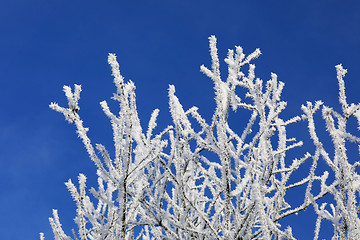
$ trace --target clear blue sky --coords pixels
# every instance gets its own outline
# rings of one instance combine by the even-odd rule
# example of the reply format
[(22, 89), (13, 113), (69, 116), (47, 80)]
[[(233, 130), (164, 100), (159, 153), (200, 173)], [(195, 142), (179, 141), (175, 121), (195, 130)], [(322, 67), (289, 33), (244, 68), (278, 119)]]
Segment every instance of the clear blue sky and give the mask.
[[(99, 101), (109, 100), (114, 90), (110, 68), (107, 64), (107, 53), (112, 52), (117, 54), (122, 74), (136, 83), (138, 108), (143, 123), (147, 122), (153, 109), (160, 108), (159, 129), (169, 123), (167, 96), (168, 84), (175, 84), (177, 94), (186, 109), (196, 104), (205, 117), (210, 118), (214, 105), (211, 80), (199, 72), (200, 64), (211, 66), (207, 38), (211, 35), (217, 35), (220, 59), (225, 59), (227, 49), (241, 44), (247, 54), (260, 47), (263, 54), (255, 62), (257, 76), (265, 80), (270, 79), (270, 72), (276, 72), (280, 80), (286, 82), (283, 99), (289, 102), (285, 114), (292, 116), (301, 114), (300, 105), (308, 100), (324, 100), (326, 104), (337, 108), (337, 80), (334, 66), (340, 63), (349, 70), (346, 79), (348, 102), (360, 102), (359, 90), (360, 86), (360, 1), (307, 0), (301, 1), (277, 0), (251, 1), (221, 1), (209, 0), (179, 1), (136, 1), (106, 0), (102, 1), (8, 0), (2, 0), (0, 4), (0, 76), (1, 82), (0, 113), (0, 231), (1, 239), (13, 240), (22, 239), (37, 239), (41, 230), (49, 240), (53, 237), (48, 220), (53, 208), (57, 208), (64, 227), (68, 233), (73, 226), (72, 220), (75, 215), (74, 203), (63, 183), (70, 178), (75, 180), (80, 171), (89, 177), (88, 185), (94, 186), (96, 170), (76, 134), (74, 127), (66, 123), (60, 114), (50, 110), (48, 106), (51, 101), (67, 104), (62, 91), (62, 85), (82, 84), (83, 90), (79, 112), (90, 131), (90, 136), (95, 143), (102, 143), (110, 148), (112, 139), (111, 126), (99, 107)], [(306, 215), (311, 216), (312, 208), (295, 220), (298, 226), (293, 234), (300, 239), (312, 239), (315, 219), (307, 220)], [(291, 132), (301, 140), (308, 139), (304, 125)], [(226, 77), (226, 70), (221, 74)]]

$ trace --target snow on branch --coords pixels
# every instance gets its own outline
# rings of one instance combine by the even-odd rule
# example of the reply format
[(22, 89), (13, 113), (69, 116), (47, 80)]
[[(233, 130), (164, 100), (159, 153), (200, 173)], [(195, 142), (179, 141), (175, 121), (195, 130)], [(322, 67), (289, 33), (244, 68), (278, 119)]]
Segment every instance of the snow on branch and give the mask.
[[(359, 202), (360, 177), (356, 170), (360, 164), (356, 158), (349, 160), (345, 143), (349, 141), (360, 146), (360, 138), (346, 129), (347, 120), (353, 115), (360, 123), (360, 104), (348, 104), (346, 100), (344, 78), (346, 71), (341, 65), (336, 66), (339, 85), (339, 99), (343, 113), (338, 113), (319, 101), (314, 103), (308, 102), (301, 107), (303, 115), (285, 119), (281, 117), (287, 103), (280, 98), (285, 84), (279, 80), (277, 74), (271, 73), (270, 80), (264, 81), (256, 77), (254, 61), (261, 53), (259, 49), (246, 56), (242, 48), (238, 46), (228, 52), (225, 62), (228, 68), (228, 77), (223, 81), (220, 72), (220, 64), (215, 35), (209, 39), (211, 62), (211, 69), (201, 65), (200, 70), (213, 81), (216, 107), (212, 118), (208, 120), (201, 116), (196, 106), (185, 110), (175, 93), (175, 87), (170, 85), (168, 91), (170, 112), (172, 119), (172, 124), (155, 136), (154, 132), (160, 112), (156, 108), (151, 115), (146, 130), (142, 129), (136, 105), (135, 85), (120, 74), (119, 65), (114, 54), (109, 54), (108, 61), (111, 67), (116, 91), (112, 99), (119, 102), (120, 114), (114, 114), (105, 100), (100, 103), (102, 110), (111, 122), (115, 152), (110, 154), (104, 145), (91, 143), (79, 114), (80, 85), (75, 85), (74, 90), (65, 86), (64, 91), (68, 101), (68, 108), (61, 107), (56, 103), (51, 103), (49, 107), (63, 114), (69, 123), (74, 123), (78, 134), (97, 168), (98, 188), (90, 190), (91, 196), (86, 191), (86, 176), (80, 173), (78, 189), (70, 179), (66, 184), (77, 206), (76, 222), (79, 230), (70, 237), (63, 231), (56, 209), (49, 221), (56, 239), (289, 239), (296, 239), (292, 232), (292, 226), (286, 226), (286, 217), (299, 213), (312, 205), (317, 216), (315, 228), (315, 239), (321, 236), (321, 221), (331, 221), (334, 227), (334, 239), (360, 239)], [(307, 122), (310, 138), (315, 146), (314, 154), (307, 151), (297, 158), (291, 150), (303, 147), (303, 142), (288, 134), (289, 125), (297, 124), (301, 119)], [(328, 132), (334, 145), (335, 155), (331, 157), (316, 131), (314, 116), (320, 108)], [(229, 111), (240, 110), (250, 112), (250, 118), (246, 121), (241, 114), (235, 115), (237, 121), (244, 121), (245, 129), (240, 132), (234, 131), (229, 123)], [(292, 203), (286, 194), (292, 189), (296, 189), (304, 201), (297, 205)], [(303, 170), (297, 173), (305, 173), (300, 180), (293, 181), (292, 177), (307, 161), (311, 161), (310, 171)], [(318, 161), (324, 161), (332, 172), (317, 173)], [(334, 197), (334, 203), (322, 202), (326, 194)], [(316, 183), (321, 186), (316, 193), (313, 188)], [(242, 71), (247, 64), (248, 71)], [(42, 233), (39, 238), (45, 239)]]
[[(341, 64), (336, 66), (337, 76), (339, 87), (339, 102), (342, 108), (342, 113), (338, 113), (331, 108), (323, 105), (322, 116), (325, 122), (326, 130), (330, 136), (333, 144), (334, 152), (333, 158), (330, 157), (315, 130), (315, 122), (313, 116), (323, 103), (318, 101), (313, 108), (311, 103), (307, 103), (307, 107), (301, 106), (306, 116), (302, 118), (308, 120), (308, 127), (311, 138), (316, 148), (313, 158), (315, 162), (319, 161), (320, 155), (332, 171), (334, 178), (333, 182), (327, 183), (322, 178), (320, 193), (317, 195), (330, 194), (334, 199), (334, 203), (329, 204), (324, 201), (320, 206), (315, 200), (319, 197), (314, 197), (310, 186), (307, 191), (307, 197), (311, 200), (318, 218), (316, 225), (314, 239), (318, 239), (320, 233), (322, 220), (328, 220), (333, 224), (334, 232), (333, 239), (360, 239), (359, 199), (360, 188), (360, 176), (355, 168), (359, 165), (359, 158), (348, 154), (346, 146), (347, 142), (351, 142), (359, 144), (359, 137), (357, 137), (347, 131), (348, 120), (351, 116), (355, 116), (358, 121), (358, 115), (359, 104), (352, 104), (349, 106), (346, 99), (344, 77), (347, 72)], [(312, 168), (311, 174), (316, 180), (315, 173), (316, 163)], [(327, 209), (330, 205), (331, 214)], [(352, 159), (349, 159), (350, 155)]]

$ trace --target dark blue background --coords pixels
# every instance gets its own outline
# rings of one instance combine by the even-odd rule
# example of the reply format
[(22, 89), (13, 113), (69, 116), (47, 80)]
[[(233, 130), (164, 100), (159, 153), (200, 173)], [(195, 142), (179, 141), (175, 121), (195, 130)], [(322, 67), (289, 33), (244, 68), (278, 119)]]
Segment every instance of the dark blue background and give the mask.
[[(111, 150), (112, 138), (111, 128), (98, 103), (103, 100), (109, 100), (114, 90), (110, 68), (107, 64), (107, 53), (112, 52), (117, 54), (122, 74), (127, 79), (133, 80), (137, 87), (137, 103), (143, 127), (147, 122), (154, 107), (160, 109), (158, 132), (171, 122), (167, 102), (167, 84), (175, 84), (177, 94), (185, 109), (195, 105), (200, 108), (200, 113), (209, 120), (214, 108), (212, 82), (198, 70), (201, 64), (211, 67), (207, 37), (217, 35), (220, 59), (225, 59), (227, 49), (241, 44), (247, 54), (259, 47), (264, 55), (255, 61), (257, 76), (265, 80), (270, 79), (270, 72), (278, 73), (279, 80), (286, 82), (283, 98), (289, 105), (283, 116), (293, 116), (301, 114), (300, 106), (308, 100), (322, 100), (339, 110), (335, 65), (342, 63), (349, 71), (346, 80), (348, 102), (359, 102), (360, 72), (359, 64), (360, 48), (360, 3), (356, 1), (311, 0), (297, 1), (280, 0), (274, 1), (223, 1), (207, 0), (179, 1), (132, 1), (106, 0), (102, 1), (2, 0), (0, 4), (0, 110), (0, 231), (1, 239), (38, 239), (39, 232), (44, 232), (48, 240), (52, 238), (51, 228), (48, 222), (52, 209), (57, 207), (65, 230), (70, 234), (75, 214), (75, 205), (63, 183), (71, 177), (75, 183), (79, 172), (85, 173), (89, 178), (88, 185), (95, 186), (95, 170), (73, 128), (65, 122), (63, 116), (50, 110), (47, 105), (53, 100), (62, 105), (67, 104), (61, 90), (63, 85), (82, 84), (83, 90), (79, 112), (90, 131), (89, 135), (95, 143), (103, 143)], [(293, 230), (295, 237), (302, 239), (312, 239), (315, 221), (313, 211), (310, 207), (304, 214), (288, 219), (296, 224)], [(306, 133), (306, 125), (303, 123), (289, 131), (292, 135), (309, 142), (305, 148), (293, 153), (299, 157), (306, 151), (314, 151)], [(325, 224), (323, 231), (325, 238), (332, 231), (331, 226)], [(235, 122), (245, 124), (240, 111)], [(222, 61), (222, 77), (226, 77), (226, 64)], [(293, 195), (302, 200), (303, 195)], [(116, 113), (116, 105), (111, 106)]]

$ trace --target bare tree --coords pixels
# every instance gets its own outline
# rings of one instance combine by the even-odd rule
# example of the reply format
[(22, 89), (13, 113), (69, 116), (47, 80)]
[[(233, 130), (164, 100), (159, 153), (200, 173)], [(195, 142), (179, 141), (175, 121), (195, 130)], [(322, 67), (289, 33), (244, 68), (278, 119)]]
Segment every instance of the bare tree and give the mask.
[[(56, 209), (50, 222), (56, 239), (246, 239), (295, 239), (290, 226), (281, 226), (279, 221), (290, 215), (295, 214), (313, 205), (318, 217), (314, 239), (318, 239), (321, 219), (331, 220), (334, 226), (334, 239), (359, 239), (359, 205), (357, 199), (360, 183), (356, 168), (360, 162), (349, 163), (346, 153), (345, 140), (359, 143), (360, 139), (346, 131), (346, 123), (349, 117), (354, 115), (360, 123), (360, 105), (346, 104), (343, 76), (346, 72), (341, 66), (337, 66), (340, 89), (340, 101), (343, 111), (342, 115), (327, 107), (323, 107), (323, 116), (335, 147), (335, 157), (331, 159), (316, 134), (313, 115), (322, 106), (321, 102), (304, 106), (302, 119), (308, 121), (310, 135), (316, 147), (314, 155), (307, 153), (297, 159), (287, 154), (293, 148), (302, 146), (302, 142), (287, 136), (286, 127), (301, 120), (299, 116), (283, 120), (280, 115), (287, 103), (280, 99), (284, 85), (272, 72), (271, 79), (265, 82), (255, 77), (255, 66), (251, 62), (261, 54), (259, 48), (246, 57), (241, 46), (229, 51), (225, 61), (228, 67), (228, 75), (226, 81), (221, 78), (215, 37), (209, 37), (212, 63), (211, 70), (202, 65), (200, 70), (214, 82), (216, 108), (211, 121), (204, 120), (195, 106), (185, 111), (176, 95), (174, 86), (169, 85), (169, 103), (173, 123), (157, 135), (153, 135), (159, 110), (153, 110), (146, 132), (141, 127), (135, 100), (135, 87), (133, 83), (124, 81), (114, 54), (110, 54), (108, 59), (117, 91), (112, 98), (120, 104), (119, 116), (113, 114), (105, 101), (101, 102), (101, 107), (110, 120), (113, 128), (115, 152), (113, 158), (102, 144), (93, 145), (87, 135), (88, 129), (84, 127), (78, 112), (81, 87), (77, 84), (73, 90), (65, 85), (64, 91), (68, 101), (68, 108), (64, 108), (53, 102), (49, 107), (63, 114), (68, 122), (75, 124), (77, 131), (98, 171), (98, 189), (90, 188), (91, 198), (86, 191), (86, 177), (80, 173), (78, 188), (69, 180), (66, 184), (77, 205), (76, 223), (79, 231), (73, 231), (73, 238), (64, 233)], [(238, 109), (249, 111), (251, 116), (244, 130), (238, 134), (228, 124), (229, 111)], [(306, 189), (303, 193), (304, 202), (298, 206), (290, 206), (285, 197), (288, 190), (304, 185)], [(335, 173), (335, 180), (327, 185), (328, 171), (317, 177), (315, 170), (321, 156)], [(301, 181), (290, 183), (289, 178), (307, 160), (313, 162), (310, 171)], [(331, 213), (326, 210), (326, 202), (319, 207), (319, 199), (328, 194), (334, 195), (335, 205), (330, 203)], [(315, 182), (320, 182), (321, 190), (316, 194), (311, 190)], [(244, 100), (238, 96), (238, 87), (245, 91)]]

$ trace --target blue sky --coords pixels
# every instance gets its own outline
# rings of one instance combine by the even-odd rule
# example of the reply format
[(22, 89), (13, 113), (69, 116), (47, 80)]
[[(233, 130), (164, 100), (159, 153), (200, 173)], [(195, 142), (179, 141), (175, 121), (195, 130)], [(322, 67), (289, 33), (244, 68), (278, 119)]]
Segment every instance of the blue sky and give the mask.
[[(147, 122), (153, 109), (160, 108), (159, 129), (169, 124), (167, 97), (168, 84), (174, 84), (179, 98), (186, 109), (194, 105), (199, 107), (199, 112), (209, 119), (213, 111), (214, 104), (211, 80), (199, 72), (200, 65), (211, 66), (207, 39), (211, 35), (217, 35), (220, 60), (225, 58), (227, 49), (240, 44), (248, 54), (259, 47), (263, 54), (255, 62), (257, 76), (265, 80), (269, 79), (272, 71), (286, 84), (282, 97), (288, 102), (288, 107), (284, 114), (291, 116), (301, 114), (300, 106), (307, 101), (322, 99), (325, 103), (338, 109), (336, 72), (334, 66), (340, 63), (347, 69), (346, 83), (349, 102), (359, 102), (360, 74), (360, 1), (307, 0), (301, 1), (217, 1), (213, 0), (175, 1), (131, 1), (109, 0), (100, 1), (2, 0), (0, 4), (0, 75), (1, 83), (0, 106), (2, 110), (0, 116), (0, 226), (2, 239), (38, 239), (39, 232), (44, 232), (48, 239), (53, 238), (48, 220), (53, 208), (58, 208), (64, 228), (69, 231), (73, 226), (72, 220), (75, 215), (74, 203), (63, 183), (70, 178), (75, 180), (80, 171), (89, 177), (88, 186), (94, 186), (96, 170), (76, 134), (74, 127), (66, 123), (60, 114), (50, 110), (48, 106), (52, 100), (62, 105), (66, 104), (62, 89), (63, 85), (81, 84), (83, 89), (79, 112), (90, 131), (89, 135), (95, 143), (102, 143), (109, 147), (112, 143), (111, 126), (99, 106), (100, 101), (109, 100), (114, 90), (110, 68), (107, 63), (108, 52), (116, 53), (124, 78), (133, 80), (137, 87), (137, 101), (142, 123)], [(300, 239), (312, 238), (314, 220), (306, 220), (305, 215), (311, 216), (312, 208), (307, 213), (294, 220), (299, 227), (292, 232)], [(308, 139), (304, 124), (290, 132), (301, 140)], [(221, 74), (226, 77), (226, 70)], [(225, 63), (221, 61), (224, 70)]]

